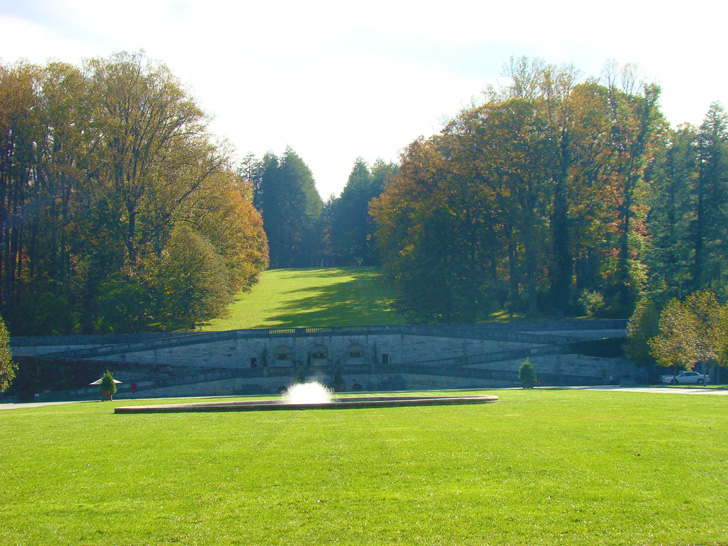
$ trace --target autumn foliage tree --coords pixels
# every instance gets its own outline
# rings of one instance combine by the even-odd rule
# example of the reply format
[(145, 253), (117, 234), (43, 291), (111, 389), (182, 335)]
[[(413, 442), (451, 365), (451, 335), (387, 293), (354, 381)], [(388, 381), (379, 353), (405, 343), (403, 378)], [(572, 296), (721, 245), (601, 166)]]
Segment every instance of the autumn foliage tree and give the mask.
[[(121, 53), (105, 58), (87, 60), (81, 68), (54, 62), (42, 67), (23, 63), (0, 67), (0, 301), (0, 306), (12, 331), (29, 335), (72, 332), (115, 332), (188, 327), (219, 312), (221, 300), (229, 301), (235, 291), (249, 287), (267, 264), (267, 244), (260, 217), (252, 205), (252, 188), (233, 171), (229, 149), (207, 131), (207, 117), (174, 75), (163, 64), (150, 60), (142, 53)], [(188, 276), (196, 261), (179, 259), (180, 237), (196, 242), (186, 249), (220, 265), (226, 280), (217, 293), (197, 283), (194, 297), (205, 305), (176, 307), (173, 317), (171, 279)]]
[(12, 359), (12, 354), (10, 348), (10, 341), (8, 332), (3, 320), (0, 316), (0, 392), (6, 391), (15, 376), (15, 372), (16, 366)]
[(492, 311), (496, 305), (533, 316), (544, 311), (562, 314), (572, 312), (583, 291), (603, 293), (605, 312), (628, 317), (646, 281), (643, 254), (646, 209), (641, 200), (646, 185), (645, 172), (661, 129), (661, 119), (656, 103), (660, 89), (631, 79), (629, 70), (610, 74), (603, 84), (591, 79), (581, 84), (574, 69), (521, 60), (507, 67), (512, 83), (507, 89), (489, 91), (484, 102), (465, 109), (436, 136), (415, 141), (403, 153), (399, 171), (371, 208), (378, 226), (377, 237), (386, 274), (399, 289), (402, 303), (423, 320), (469, 321)]

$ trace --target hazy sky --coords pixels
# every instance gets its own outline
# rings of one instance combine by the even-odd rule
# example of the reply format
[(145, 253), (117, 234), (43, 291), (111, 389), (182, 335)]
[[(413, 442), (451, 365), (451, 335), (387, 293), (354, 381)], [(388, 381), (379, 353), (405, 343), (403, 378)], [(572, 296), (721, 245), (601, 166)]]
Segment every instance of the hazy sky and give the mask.
[(713, 100), (728, 106), (726, 3), (721, 1), (661, 2), (640, 0), (596, 2), (561, 0), (479, 2), (451, 0), (445, 2), (378, 0), (364, 2), (293, 0), (226, 1), (220, 0), (0, 0), (0, 59), (6, 63), (23, 58), (42, 65), (50, 59), (78, 64), (84, 58), (109, 56), (112, 52), (145, 50), (150, 58), (164, 62), (214, 118), (211, 129), (231, 142), (241, 157), (250, 151), (260, 157), (268, 150), (280, 155), (289, 144), (312, 169), (322, 199), (341, 191), (358, 155), (371, 164), (375, 159), (396, 160), (401, 150), (420, 135), (429, 136), (439, 131), (445, 118), (454, 116), (489, 84), (506, 83), (501, 69), (511, 56), (538, 57), (555, 64), (572, 63), (586, 75), (598, 76), (607, 59), (638, 64), (646, 78), (662, 85), (662, 109), (673, 126), (683, 122), (699, 123)]

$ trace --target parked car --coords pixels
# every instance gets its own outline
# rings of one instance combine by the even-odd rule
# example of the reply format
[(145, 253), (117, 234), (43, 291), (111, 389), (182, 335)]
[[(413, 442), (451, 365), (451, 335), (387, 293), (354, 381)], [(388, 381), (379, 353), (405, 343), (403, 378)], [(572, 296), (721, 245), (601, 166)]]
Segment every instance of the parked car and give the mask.
[(710, 375), (704, 375), (694, 371), (683, 371), (676, 375), (661, 375), (661, 383), (674, 384), (707, 384), (710, 380)]

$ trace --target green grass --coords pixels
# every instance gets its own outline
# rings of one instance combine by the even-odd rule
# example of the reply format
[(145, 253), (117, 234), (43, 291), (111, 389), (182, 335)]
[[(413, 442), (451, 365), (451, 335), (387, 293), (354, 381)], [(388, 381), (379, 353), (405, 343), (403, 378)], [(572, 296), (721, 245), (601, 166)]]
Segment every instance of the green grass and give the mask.
[(225, 330), (255, 328), (346, 326), (401, 324), (405, 320), (393, 310), (392, 305), (394, 299), (391, 290), (382, 283), (377, 268), (361, 267), (357, 268), (302, 269), (269, 270), (262, 273), (259, 283), (248, 293), (240, 293), (229, 307), (227, 316), (202, 325), (204, 330)]
[(531, 544), (728, 545), (728, 398), (715, 396), (544, 390), (495, 392), (502, 401), (490, 405), (246, 413), (114, 415), (111, 408), (132, 402), (101, 402), (0, 411), (0, 477), (2, 481), (0, 544), (7, 545), (137, 545), (168, 544), (202, 545), (401, 544), (436, 545)]

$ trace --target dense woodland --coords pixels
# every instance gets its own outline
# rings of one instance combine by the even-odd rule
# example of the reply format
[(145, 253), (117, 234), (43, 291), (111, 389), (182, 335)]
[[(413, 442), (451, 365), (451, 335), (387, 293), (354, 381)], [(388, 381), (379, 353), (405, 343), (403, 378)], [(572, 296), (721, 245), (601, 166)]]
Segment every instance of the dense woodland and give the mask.
[(585, 312), (629, 318), (639, 298), (647, 295), (661, 304), (674, 297), (682, 298), (698, 290), (710, 290), (725, 300), (728, 269), (728, 124), (723, 107), (713, 104), (700, 127), (685, 125), (672, 129), (659, 111), (659, 87), (638, 80), (633, 69), (608, 64), (601, 78), (582, 78), (573, 67), (555, 67), (539, 61), (513, 60), (506, 70), (513, 84), (503, 90), (489, 90), (484, 101), (460, 112), (439, 134), (412, 142), (403, 153), (399, 173), (372, 204), (382, 265), (387, 276), (399, 289), (403, 305), (423, 320), (472, 321), (502, 307), (532, 315), (581, 315)]
[(357, 159), (342, 194), (322, 201), (306, 163), (289, 147), (282, 155), (248, 156), (235, 167), (226, 146), (207, 133), (205, 115), (165, 67), (138, 54), (91, 60), (79, 67), (56, 63), (41, 67), (24, 64), (0, 67), (0, 310), (13, 333), (110, 332), (188, 328), (221, 312), (235, 290), (248, 288), (265, 266), (302, 268), (326, 263), (381, 265), (386, 280), (396, 288), (401, 309), (414, 321), (480, 321), (498, 309), (531, 316), (595, 315), (629, 317), (640, 299), (648, 297), (660, 308), (669, 300), (707, 289), (725, 301), (728, 259), (728, 118), (719, 103), (712, 105), (701, 125), (671, 127), (659, 110), (660, 87), (640, 80), (632, 68), (608, 63), (600, 77), (584, 77), (572, 66), (557, 67), (538, 60), (514, 59), (505, 68), (511, 84), (503, 89), (488, 88), (480, 99), (454, 116), (438, 135), (419, 138), (405, 147), (398, 164)]
[(269, 152), (260, 160), (249, 154), (241, 165), (240, 174), (254, 189), (254, 203), (262, 215), (270, 249), (270, 264), (272, 268), (306, 267), (320, 265), (322, 257), (329, 263), (340, 265), (374, 265), (379, 263), (374, 241), (375, 224), (369, 208), (370, 201), (380, 195), (397, 171), (397, 165), (378, 160), (370, 168), (361, 157), (356, 160), (344, 189), (339, 197), (332, 196), (324, 203), (318, 193), (310, 170), (299, 156), (289, 146), (281, 158)]
[(176, 78), (162, 65), (150, 61), (142, 54), (119, 54), (107, 59), (92, 59), (80, 67), (54, 62), (42, 67), (24, 63), (0, 67), (0, 311), (13, 335), (187, 329), (222, 312), (234, 293), (250, 286), (268, 263), (268, 251), (261, 218), (252, 203), (252, 187), (238, 175), (226, 147), (206, 130), (207, 117)]

